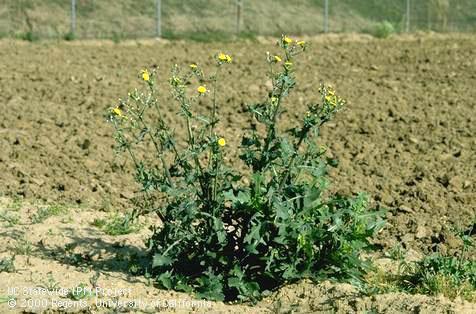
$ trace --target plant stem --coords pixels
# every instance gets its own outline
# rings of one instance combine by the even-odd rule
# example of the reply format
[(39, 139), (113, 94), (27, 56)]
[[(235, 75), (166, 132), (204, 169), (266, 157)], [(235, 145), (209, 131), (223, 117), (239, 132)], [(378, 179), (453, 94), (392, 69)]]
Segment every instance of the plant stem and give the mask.
[(218, 121), (216, 119), (217, 109), (217, 105), (216, 98), (218, 83), (217, 85), (218, 80), (218, 76), (220, 68), (220, 66), (218, 66), (215, 73), (214, 77), (213, 86), (213, 96), (212, 100), (213, 104), (212, 118), (212, 122), (210, 130), (210, 138), (213, 134), (215, 126)]
[(131, 158), (133, 161), (136, 168), (138, 167), (138, 163), (133, 153), (130, 148), (130, 145), (123, 135), (121, 130), (118, 128), (117, 123), (118, 122), (114, 121), (114, 126), (116, 130), (116, 131), (123, 142), (126, 143), (125, 147), (129, 154), (130, 154)]
[(309, 131), (309, 129), (304, 129), (296, 145), (295, 146), (295, 152), (288, 164), (285, 170), (283, 177), (280, 182), (278, 190), (278, 192), (282, 190), (284, 184), (288, 178), (291, 171), (289, 170), (293, 167), (295, 159), (298, 154), (298, 151), (304, 139), (307, 135)]
[[(169, 171), (168, 166), (156, 140), (154, 136), (150, 131), (147, 132), (153, 143), (156, 150), (158, 156), (163, 166), (165, 174), (169, 183), (171, 187), (175, 187), (173, 182)], [(138, 116), (140, 121), (141, 121), (142, 125), (146, 130), (147, 128), (148, 130), (147, 125), (143, 119), (142, 114)], [(145, 111), (146, 110), (142, 111), (145, 112)]]
[[(265, 140), (265, 144), (261, 153), (261, 156), (267, 152), (276, 132), (276, 121), (279, 110), (281, 103), (282, 96), (284, 91), (284, 80), (281, 85), (275, 110), (273, 113), (272, 120), (271, 124), (269, 125), (267, 135)], [(260, 159), (260, 165), (262, 169), (265, 166), (263, 165), (267, 163), (267, 157), (264, 161)]]
[(218, 183), (219, 165), (218, 158), (216, 158), (215, 161), (215, 173), (213, 185), (213, 196), (212, 200), (215, 201), (216, 201), (217, 187)]
[(186, 120), (187, 128), (188, 135), (189, 145), (193, 146), (194, 144), (194, 139), (192, 130), (190, 121), (190, 117), (187, 116)]
[[(188, 142), (189, 146), (193, 149), (195, 142), (192, 129), (191, 126), (191, 122), (190, 117), (187, 113), (188, 111), (185, 98), (182, 93), (179, 99), (179, 100), (183, 109), (186, 113), (186, 120), (188, 136)], [(200, 161), (197, 155), (193, 153), (193, 159), (199, 173), (199, 183), (202, 190), (202, 194), (207, 196), (209, 200), (209, 196), (207, 190), (205, 189), (206, 185), (205, 186), (203, 182), (204, 174), (203, 169), (200, 163)]]
[(181, 238), (179, 239), (174, 242), (166, 249), (162, 255), (165, 256), (166, 256), (169, 251), (174, 247), (180, 243), (183, 239), (184, 238)]
[[(218, 85), (218, 74), (219, 76), (220, 65), (217, 66), (213, 79), (213, 86), (212, 109), (212, 118), (210, 126), (209, 136), (211, 140), (215, 134), (215, 127), (218, 121), (217, 118), (217, 102), (216, 98)], [(214, 170), (215, 170), (215, 174), (213, 179), (213, 183), (211, 201), (216, 201), (217, 188), (218, 172), (218, 160), (215, 155), (213, 145), (210, 146), (209, 155), (208, 168), (212, 167), (213, 159), (215, 159)]]
[[(189, 118), (188, 115), (186, 120), (188, 133), (189, 143), (190, 146), (193, 147), (195, 143), (195, 141), (192, 130), (191, 125), (190, 116)], [(204, 176), (203, 175), (203, 169), (201, 165), (197, 155), (194, 154), (194, 161), (200, 172), (200, 175)]]
[[(160, 125), (166, 125), (165, 121), (163, 118), (158, 105), (157, 101), (154, 102), (154, 107), (155, 107), (159, 117), (158, 117)], [(172, 148), (175, 154), (175, 157), (178, 158), (178, 151), (176, 145), (174, 141), (171, 141), (172, 145)], [(168, 133), (168, 129), (163, 128), (163, 130), (167, 131), (167, 136), (170, 140), (170, 134)]]

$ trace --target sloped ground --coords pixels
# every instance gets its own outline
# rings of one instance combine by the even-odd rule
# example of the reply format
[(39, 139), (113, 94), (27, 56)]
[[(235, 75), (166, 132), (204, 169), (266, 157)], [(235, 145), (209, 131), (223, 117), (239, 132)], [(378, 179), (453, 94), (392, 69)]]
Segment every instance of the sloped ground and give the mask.
[[(367, 191), (374, 205), (388, 208), (388, 227), (374, 240), (386, 250), (400, 243), (406, 248), (425, 254), (438, 250), (449, 253), (461, 250), (461, 243), (454, 235), (454, 230), (467, 230), (476, 219), (476, 156), (476, 123), (475, 108), (476, 62), (472, 56), (476, 47), (475, 37), (423, 35), (384, 40), (377, 40), (362, 36), (330, 36), (311, 39), (311, 49), (297, 65), (299, 85), (287, 102), (288, 111), (283, 118), (285, 126), (291, 126), (305, 109), (305, 102), (315, 100), (320, 81), (331, 83), (342, 96), (350, 101), (348, 108), (339, 114), (336, 120), (324, 129), (321, 143), (330, 147), (330, 153), (339, 159), (339, 167), (331, 170), (332, 190), (348, 194)], [(258, 42), (226, 44), (203, 44), (180, 42), (127, 42), (117, 45), (105, 42), (41, 43), (33, 44), (9, 41), (0, 41), (0, 193), (12, 198), (20, 196), (27, 200), (53, 204), (64, 203), (88, 209), (87, 216), (102, 215), (101, 211), (122, 210), (130, 207), (129, 200), (137, 189), (131, 178), (131, 167), (124, 157), (113, 155), (112, 128), (105, 122), (105, 111), (132, 88), (138, 86), (137, 74), (141, 68), (159, 64), (163, 105), (168, 111), (167, 118), (182, 132), (177, 105), (171, 102), (166, 86), (170, 66), (175, 63), (185, 65), (195, 61), (211, 72), (211, 55), (221, 50), (233, 55), (234, 61), (223, 81), (223, 94), (219, 97), (222, 134), (227, 137), (230, 161), (234, 158), (242, 128), (247, 125), (249, 118), (243, 111), (246, 104), (266, 96), (267, 87), (265, 75), (264, 52), (277, 50), (272, 41), (263, 39)], [(79, 230), (80, 216), (73, 215), (72, 232), (88, 232)], [(52, 221), (47, 225), (54, 230), (65, 227), (60, 222)], [(10, 237), (15, 229), (2, 229), (2, 238)], [(208, 110), (211, 104), (205, 99), (198, 110)], [(103, 238), (103, 234), (95, 234), (93, 242)], [(46, 262), (40, 257), (36, 257), (39, 264)], [(407, 297), (415, 301), (420, 297)]]

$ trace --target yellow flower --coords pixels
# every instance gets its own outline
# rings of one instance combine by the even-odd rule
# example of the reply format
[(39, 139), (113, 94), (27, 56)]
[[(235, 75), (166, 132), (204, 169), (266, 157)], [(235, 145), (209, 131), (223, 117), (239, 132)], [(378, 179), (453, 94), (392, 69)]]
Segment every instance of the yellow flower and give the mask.
[(305, 41), (297, 41), (296, 44), (302, 47), (305, 45)]
[(284, 44), (288, 44), (292, 43), (292, 39), (286, 36), (283, 36), (283, 40), (282, 38)]
[(325, 98), (325, 100), (331, 104), (332, 106), (336, 106), (337, 104), (337, 97), (334, 95), (327, 95)]
[(226, 140), (222, 137), (223, 138), (219, 138), (218, 141), (218, 145), (223, 147), (224, 146), (226, 145)]
[(197, 89), (197, 90), (199, 94), (203, 94), (207, 92), (207, 90), (205, 86), (199, 86)]
[(112, 111), (115, 115), (119, 117), (123, 117), (122, 110), (118, 107), (116, 107), (112, 109)]
[(281, 62), (282, 60), (279, 56), (275, 55), (274, 58), (275, 62)]
[(150, 79), (150, 75), (147, 69), (144, 69), (140, 72), (142, 73), (142, 77), (144, 81), (149, 81)]
[(294, 64), (293, 63), (288, 61), (286, 63), (285, 61), (285, 66), (290, 67)]
[(222, 62), (231, 63), (232, 59), (232, 57), (230, 55), (222, 53), (219, 53), (218, 58), (218, 60)]
[(190, 68), (192, 69), (196, 69), (197, 68), (197, 64), (190, 64)]

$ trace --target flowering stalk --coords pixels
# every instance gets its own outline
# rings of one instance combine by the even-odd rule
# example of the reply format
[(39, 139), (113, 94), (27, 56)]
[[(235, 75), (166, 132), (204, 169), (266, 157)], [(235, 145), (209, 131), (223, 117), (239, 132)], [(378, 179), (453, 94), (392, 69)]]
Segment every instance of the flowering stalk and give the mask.
[[(165, 174), (169, 183), (171, 187), (174, 187), (174, 182), (173, 184), (172, 178), (169, 171), (168, 166), (162, 153), (162, 151), (159, 147), (159, 145), (154, 135), (149, 131), (150, 132), (147, 132), (155, 148), (157, 155), (159, 158), (163, 166)], [(139, 120), (144, 128), (145, 129), (147, 129), (147, 125), (143, 119), (142, 115), (139, 115)]]
[[(211, 120), (209, 126), (209, 136), (211, 140), (215, 134), (216, 135), (214, 132), (215, 125), (216, 125), (218, 121), (217, 116), (217, 103), (216, 99), (217, 87), (218, 76), (220, 68), (220, 64), (217, 64), (217, 69), (216, 67), (215, 73), (212, 78), (213, 82), (213, 87), (212, 108), (212, 113)], [(208, 155), (208, 168), (210, 169), (212, 165), (212, 161), (214, 157), (214, 153), (213, 148), (210, 148)], [(215, 197), (212, 198), (215, 199)]]
[(212, 100), (213, 104), (212, 113), (212, 118), (210, 130), (210, 137), (215, 134), (214, 133), (214, 129), (217, 123), (218, 123), (217, 114), (217, 102), (216, 97), (218, 85), (218, 83), (217, 85), (220, 68), (218, 65), (214, 76), (213, 77), (213, 96)]
[[(265, 144), (262, 149), (261, 156), (265, 159), (261, 161), (261, 166), (264, 167), (268, 164), (268, 151), (272, 141), (276, 138), (276, 120), (278, 115), (282, 100), (285, 89), (285, 82), (284, 78), (287, 77), (287, 70), (286, 69), (284, 73), (278, 75), (278, 77), (283, 76), (280, 87), (279, 88), (279, 92), (276, 98), (277, 98), (276, 104), (272, 116), (271, 123), (267, 127), (267, 135), (265, 139)], [(273, 87), (275, 84), (273, 82)]]
[(301, 133), (301, 134), (297, 142), (294, 146), (295, 153), (293, 155), (287, 166), (285, 168), (284, 173), (278, 187), (278, 192), (281, 191), (289, 176), (292, 168), (293, 168), (295, 159), (298, 155), (298, 152), (305, 138), (307, 138), (310, 129), (309, 127), (305, 127)]
[[(136, 168), (137, 168), (139, 164), (138, 164), (137, 160), (130, 147), (130, 145), (124, 136), (118, 125), (116, 120), (114, 118), (113, 120), (114, 128), (115, 128), (117, 136), (119, 140), (119, 141), (122, 145), (128, 152)], [(119, 108), (113, 108), (113, 113), (117, 115), (117, 114), (121, 112)]]
[[(221, 154), (221, 151), (217, 151), (219, 152), (216, 154), (214, 154), (215, 158), (215, 168), (214, 166), (215, 172), (213, 186), (213, 196), (212, 200), (215, 201), (216, 201), (217, 190), (218, 184), (218, 175), (220, 171), (220, 167), (219, 158), (216, 158), (217, 155)], [(223, 137), (218, 139), (217, 144), (219, 149), (222, 147), (223, 147), (226, 145), (226, 141)]]
[(147, 108), (149, 108), (150, 103), (153, 101), (156, 103), (156, 100), (151, 100), (155, 93), (154, 83), (151, 79), (151, 73), (146, 69), (141, 71), (143, 80), (147, 83), (149, 87), (150, 93), (148, 97), (145, 102), (141, 101), (142, 105), (142, 109), (137, 116), (137, 117), (141, 123), (144, 130), (148, 130), (148, 134), (155, 148), (158, 157), (161, 162), (168, 182), (171, 187), (174, 187), (174, 183), (171, 176), (168, 165), (164, 157), (163, 152), (163, 147), (160, 147), (157, 140), (154, 135), (150, 132), (146, 122), (145, 122), (143, 118)]
[[(216, 98), (218, 87), (218, 79), (221, 67), (223, 65), (227, 63), (231, 63), (232, 59), (231, 56), (223, 53), (219, 53), (216, 58), (217, 58), (217, 63), (215, 73), (212, 78), (213, 82), (212, 112), (211, 121), (209, 127), (209, 135), (210, 139), (216, 138), (215, 127), (218, 122), (217, 113), (217, 98)], [(220, 171), (220, 167), (218, 155), (215, 151), (214, 145), (211, 145), (209, 152), (209, 161), (208, 168), (213, 167), (214, 173), (213, 173), (212, 202), (216, 202), (218, 185), (218, 179)], [(220, 138), (217, 143), (219, 147), (225, 145), (225, 138)]]

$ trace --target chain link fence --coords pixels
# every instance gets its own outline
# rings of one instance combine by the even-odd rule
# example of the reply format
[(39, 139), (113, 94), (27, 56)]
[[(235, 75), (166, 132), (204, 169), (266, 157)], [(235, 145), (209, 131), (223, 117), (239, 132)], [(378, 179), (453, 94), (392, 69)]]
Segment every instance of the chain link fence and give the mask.
[(327, 32), (339, 33), (346, 32), (364, 32), (371, 33), (380, 24), (385, 22), (396, 32), (431, 31), (446, 32), (476, 32), (476, 0), (297, 0), (293, 1), (279, 0), (192, 0), (184, 1), (166, 0), (0, 0), (0, 37), (20, 37), (26, 34), (39, 38), (106, 38), (119, 39), (156, 37), (175, 38), (218, 39), (238, 34), (242, 36), (277, 35), (283, 33), (312, 35)]

